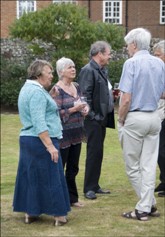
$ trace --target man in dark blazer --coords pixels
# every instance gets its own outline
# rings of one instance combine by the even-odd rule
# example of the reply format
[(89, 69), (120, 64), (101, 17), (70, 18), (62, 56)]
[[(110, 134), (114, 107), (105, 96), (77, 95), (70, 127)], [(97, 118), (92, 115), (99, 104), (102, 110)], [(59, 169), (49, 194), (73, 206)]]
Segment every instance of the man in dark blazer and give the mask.
[(111, 46), (107, 42), (103, 41), (98, 41), (91, 45), (90, 54), (90, 62), (82, 68), (78, 77), (78, 82), (81, 90), (84, 96), (87, 97), (87, 101), (90, 107), (90, 111), (88, 115), (85, 120), (84, 124), (87, 136), (87, 152), (85, 172), (84, 185), (84, 193), (86, 198), (91, 199), (97, 199), (96, 193), (103, 194), (108, 194), (111, 192), (108, 190), (104, 190), (100, 187), (99, 183), (99, 179), (101, 174), (101, 169), (103, 157), (103, 151), (104, 141), (106, 133), (106, 127), (115, 128), (114, 113), (112, 87), (108, 79), (108, 75), (105, 66), (109, 63)]

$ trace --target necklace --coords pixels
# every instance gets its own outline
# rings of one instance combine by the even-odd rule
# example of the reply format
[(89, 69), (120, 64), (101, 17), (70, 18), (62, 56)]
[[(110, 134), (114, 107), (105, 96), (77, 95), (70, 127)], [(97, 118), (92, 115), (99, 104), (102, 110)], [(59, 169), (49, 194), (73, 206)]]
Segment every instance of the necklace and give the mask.
[(61, 79), (61, 83), (62, 82), (64, 86), (68, 87), (68, 88), (72, 86), (72, 84), (70, 83), (64, 83)]
[(70, 96), (77, 97), (77, 91), (75, 87), (73, 86), (72, 81), (69, 85), (69, 83), (67, 84), (65, 83), (61, 80), (63, 86), (62, 86), (64, 91), (68, 93)]

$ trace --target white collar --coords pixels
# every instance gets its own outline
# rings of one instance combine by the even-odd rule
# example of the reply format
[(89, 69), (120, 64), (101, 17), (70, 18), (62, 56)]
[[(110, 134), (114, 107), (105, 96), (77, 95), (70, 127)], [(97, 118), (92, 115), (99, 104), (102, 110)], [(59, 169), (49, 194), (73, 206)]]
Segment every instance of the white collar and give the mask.
[(26, 83), (30, 84), (34, 84), (40, 86), (42, 88), (44, 87), (37, 81), (32, 80), (28, 79), (27, 78)]

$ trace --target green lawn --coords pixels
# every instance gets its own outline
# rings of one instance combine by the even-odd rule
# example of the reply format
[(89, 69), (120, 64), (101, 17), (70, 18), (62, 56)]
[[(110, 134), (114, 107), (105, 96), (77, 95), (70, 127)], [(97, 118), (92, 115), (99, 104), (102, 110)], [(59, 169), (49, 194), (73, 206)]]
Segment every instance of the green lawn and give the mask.
[[(112, 190), (110, 195), (101, 195), (95, 200), (88, 200), (84, 198), (82, 190), (83, 190), (83, 185), (85, 158), (85, 144), (83, 144), (80, 162), (80, 170), (77, 178), (80, 200), (86, 205), (82, 208), (73, 208), (68, 217), (70, 222), (66, 225), (58, 228), (53, 226), (53, 221), (50, 216), (42, 215), (39, 221), (31, 224), (32, 225), (25, 225), (23, 221), (24, 213), (14, 213), (12, 210), (12, 203), (15, 178), (17, 169), (19, 152), (18, 141), (21, 125), (17, 114), (2, 114), (1, 117), (1, 237), (7, 237), (14, 236), (18, 237), (23, 236), (66, 236), (73, 236), (77, 237), (82, 236), (88, 236), (109, 237), (113, 236), (120, 237), (165, 237), (165, 198), (158, 198), (156, 194), (158, 208), (161, 214), (161, 218), (153, 218), (146, 222), (125, 219), (121, 216), (121, 212), (133, 210), (137, 200), (134, 192), (127, 178), (122, 157), (122, 151), (118, 139), (117, 130), (107, 129), (107, 132), (104, 149), (104, 157), (100, 182), (101, 187)], [(157, 185), (159, 182), (159, 170), (157, 170)]]

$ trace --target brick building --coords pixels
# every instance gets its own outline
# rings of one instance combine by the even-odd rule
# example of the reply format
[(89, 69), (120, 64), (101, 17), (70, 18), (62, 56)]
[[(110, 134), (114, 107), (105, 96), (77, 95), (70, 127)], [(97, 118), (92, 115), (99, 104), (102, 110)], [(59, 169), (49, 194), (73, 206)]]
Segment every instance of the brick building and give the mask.
[(130, 30), (137, 27), (142, 27), (146, 28), (150, 30), (154, 38), (165, 38), (165, 0), (136, 1), (136, 0), (89, 0), (28, 0), (14, 0), (10, 1), (6, 0), (1, 0), (1, 38), (9, 38), (9, 32), (8, 27), (15, 19), (20, 17), (23, 12), (35, 11), (40, 9), (46, 7), (53, 2), (59, 3), (64, 2), (69, 2), (81, 5), (86, 7), (88, 11), (88, 15), (91, 21), (100, 21), (112, 23), (121, 25), (125, 27), (126, 33)]

